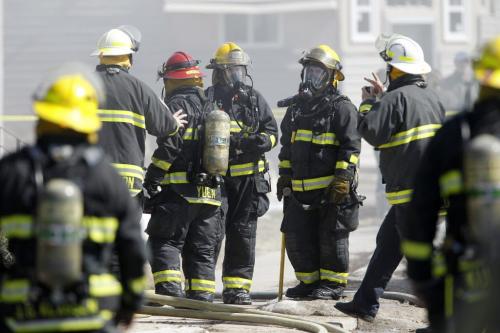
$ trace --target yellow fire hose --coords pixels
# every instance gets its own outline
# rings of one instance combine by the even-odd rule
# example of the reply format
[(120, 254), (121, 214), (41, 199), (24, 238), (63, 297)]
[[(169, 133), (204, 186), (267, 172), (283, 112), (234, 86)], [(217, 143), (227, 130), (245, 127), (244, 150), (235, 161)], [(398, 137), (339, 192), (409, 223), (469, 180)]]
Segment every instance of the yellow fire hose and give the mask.
[(322, 323), (304, 319), (294, 316), (269, 312), (255, 309), (223, 304), (216, 304), (175, 297), (159, 295), (155, 294), (153, 290), (148, 290), (145, 294), (147, 301), (178, 307), (187, 308), (185, 309), (179, 309), (163, 308), (144, 306), (140, 309), (139, 314), (160, 315), (175, 317), (184, 317), (202, 319), (208, 319), (247, 322), (276, 325), (303, 330), (308, 332), (321, 333), (348, 333), (348, 331), (340, 327), (326, 323)]

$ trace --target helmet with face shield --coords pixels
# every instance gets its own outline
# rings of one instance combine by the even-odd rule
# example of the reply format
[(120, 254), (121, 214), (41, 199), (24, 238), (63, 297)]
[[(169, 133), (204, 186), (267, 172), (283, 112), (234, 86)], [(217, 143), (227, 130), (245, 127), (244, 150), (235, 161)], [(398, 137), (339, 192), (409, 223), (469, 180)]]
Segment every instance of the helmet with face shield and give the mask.
[(314, 94), (324, 91), (332, 83), (336, 88), (338, 81), (344, 80), (344, 76), (341, 70), (342, 68), (338, 54), (328, 46), (323, 44), (313, 48), (304, 54), (304, 56), (298, 61), (303, 65), (302, 80), (302, 84), (306, 86)]
[(237, 85), (237, 83), (244, 83), (245, 79), (248, 75), (247, 71), (247, 67), (250, 63), (250, 58), (236, 43), (228, 42), (221, 45), (216, 51), (214, 56), (210, 61), (206, 68), (214, 70), (212, 80), (214, 84), (220, 83), (229, 86), (233, 87)]

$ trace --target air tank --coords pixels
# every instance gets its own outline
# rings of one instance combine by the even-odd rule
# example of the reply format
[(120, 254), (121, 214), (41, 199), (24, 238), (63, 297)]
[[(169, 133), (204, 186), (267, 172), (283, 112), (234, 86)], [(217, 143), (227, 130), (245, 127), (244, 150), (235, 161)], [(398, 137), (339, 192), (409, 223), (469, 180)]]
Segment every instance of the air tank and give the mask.
[(227, 172), (229, 160), (230, 128), (230, 116), (222, 110), (216, 109), (206, 116), (205, 122), (203, 158), (203, 166), (206, 172), (212, 175), (217, 175), (224, 176)]

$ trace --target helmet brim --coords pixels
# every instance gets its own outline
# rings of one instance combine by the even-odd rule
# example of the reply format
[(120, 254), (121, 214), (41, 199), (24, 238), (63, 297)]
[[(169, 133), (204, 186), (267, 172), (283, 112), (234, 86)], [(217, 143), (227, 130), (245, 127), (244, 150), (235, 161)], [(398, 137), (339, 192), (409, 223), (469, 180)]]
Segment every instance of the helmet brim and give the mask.
[(113, 56), (126, 55), (135, 53), (136, 52), (131, 49), (122, 49), (114, 48), (111, 48), (107, 49), (97, 49), (93, 51), (90, 55), (91, 56), (101, 56), (99, 55), (106, 56)]
[(477, 67), (474, 71), (476, 79), (479, 81), (480, 85), (489, 87), (497, 89), (500, 89), (500, 70), (489, 69), (485, 68)]
[(88, 134), (97, 132), (101, 127), (101, 122), (95, 110), (86, 110), (82, 108), (69, 108), (54, 104), (41, 101), (37, 101), (33, 103), (33, 108), (35, 112), (39, 117), (39, 118), (58, 125), (63, 128), (68, 128), (80, 133)]
[(189, 68), (191, 69), (183, 69), (175, 71), (171, 71), (167, 73), (163, 76), (163, 78), (170, 79), (182, 79), (197, 78), (201, 78), (206, 76), (205, 74), (198, 69), (194, 68)]
[(398, 62), (389, 62), (390, 65), (400, 70), (405, 73), (417, 75), (430, 73), (432, 70), (431, 66), (426, 62), (416, 63), (415, 64)]

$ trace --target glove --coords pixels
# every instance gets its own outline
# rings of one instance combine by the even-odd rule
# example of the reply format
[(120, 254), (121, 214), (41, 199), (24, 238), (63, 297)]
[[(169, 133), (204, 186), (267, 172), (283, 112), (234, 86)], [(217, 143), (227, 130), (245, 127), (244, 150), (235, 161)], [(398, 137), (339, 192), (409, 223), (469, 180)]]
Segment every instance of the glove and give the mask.
[(240, 134), (236, 133), (235, 134), (231, 134), (230, 139), (230, 155), (232, 156), (236, 156), (242, 153), (241, 146), (240, 148), (241, 140), (242, 136)]
[(283, 197), (283, 190), (286, 188), (292, 188), (292, 185), (291, 176), (287, 175), (280, 175), (277, 181), (277, 197), (279, 201), (281, 201)]
[(127, 309), (123, 309), (123, 308), (119, 310), (118, 311), (114, 318), (115, 325), (121, 325), (125, 327), (129, 327), (131, 324), (133, 320), (134, 315), (134, 311)]
[(344, 177), (340, 176), (335, 176), (333, 181), (329, 188), (329, 202), (333, 203), (337, 205), (343, 203), (348, 196), (350, 191), (350, 180)]

